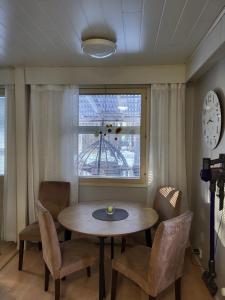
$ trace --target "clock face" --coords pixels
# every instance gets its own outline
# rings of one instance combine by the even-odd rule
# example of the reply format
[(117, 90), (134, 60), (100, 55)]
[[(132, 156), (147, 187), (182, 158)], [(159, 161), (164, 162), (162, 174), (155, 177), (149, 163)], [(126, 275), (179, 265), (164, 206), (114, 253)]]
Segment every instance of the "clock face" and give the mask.
[(204, 102), (202, 120), (203, 135), (207, 145), (210, 149), (215, 149), (218, 144), (220, 138), (221, 128), (221, 108), (219, 100), (215, 92), (213, 91), (209, 91), (206, 96)]

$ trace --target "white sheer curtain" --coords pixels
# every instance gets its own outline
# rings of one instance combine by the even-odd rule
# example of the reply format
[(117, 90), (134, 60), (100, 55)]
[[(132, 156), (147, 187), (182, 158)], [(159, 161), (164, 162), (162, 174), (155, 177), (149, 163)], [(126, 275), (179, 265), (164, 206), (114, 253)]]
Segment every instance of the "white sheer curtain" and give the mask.
[(29, 223), (35, 221), (35, 201), (38, 196), (39, 185), (41, 181), (50, 180), (69, 181), (71, 184), (71, 203), (78, 202), (78, 168), (77, 164), (78, 158), (78, 130), (79, 92), (78, 88), (74, 86), (31, 86), (28, 144), (28, 207)]
[(5, 133), (6, 131), (5, 140), (5, 161), (4, 184), (3, 209), (3, 214), (2, 229), (1, 236), (3, 240), (16, 242), (17, 238), (17, 191), (16, 168), (16, 114), (16, 110), (14, 92), (14, 86), (5, 86), (6, 94), (6, 104)]
[(147, 196), (148, 204), (151, 205), (157, 188), (162, 185), (170, 185), (179, 188), (183, 194), (181, 209), (184, 210), (187, 208), (186, 189), (186, 171), (185, 148), (185, 84), (153, 84), (151, 87), (151, 97), (150, 101), (151, 105), (150, 110), (150, 122), (149, 126), (150, 130), (149, 151), (149, 162), (148, 185), (148, 191)]

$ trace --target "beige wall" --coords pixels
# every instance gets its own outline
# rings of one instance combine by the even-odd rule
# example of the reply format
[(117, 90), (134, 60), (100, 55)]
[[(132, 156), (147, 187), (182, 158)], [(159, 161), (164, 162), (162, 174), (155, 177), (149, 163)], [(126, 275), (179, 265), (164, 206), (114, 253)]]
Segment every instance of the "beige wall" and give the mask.
[(128, 201), (136, 201), (145, 203), (147, 199), (147, 188), (145, 187), (119, 187), (113, 186), (115, 187), (97, 186), (80, 186), (79, 189), (79, 201), (91, 201), (96, 200), (115, 201), (119, 201), (123, 200)]
[[(202, 262), (205, 267), (207, 265), (209, 254), (209, 194), (208, 190), (209, 184), (201, 181), (199, 176), (203, 157), (217, 158), (220, 153), (225, 153), (225, 136), (224, 132), (225, 120), (225, 58), (212, 68), (196, 82), (187, 88), (187, 107), (186, 114), (187, 130), (186, 135), (187, 149), (189, 149), (187, 157), (188, 161), (188, 179), (189, 195), (191, 199), (191, 205), (194, 212), (194, 220), (192, 232), (192, 245), (195, 247), (200, 247), (203, 251), (203, 255)], [(215, 150), (211, 151), (207, 148), (202, 136), (202, 108), (205, 95), (210, 89), (218, 91), (221, 95), (221, 100), (223, 108), (223, 130), (220, 144), (218, 146)], [(218, 241), (218, 246), (216, 256), (216, 264), (217, 278), (216, 280), (220, 288), (225, 286), (225, 216), (220, 231), (220, 235)], [(216, 209), (216, 231), (217, 231), (220, 219), (221, 213), (218, 212), (218, 206)], [(218, 298), (223, 299), (219, 291)], [(190, 129), (193, 125), (193, 134)], [(192, 95), (194, 99), (192, 103)], [(217, 207), (218, 205), (218, 198), (217, 200)]]

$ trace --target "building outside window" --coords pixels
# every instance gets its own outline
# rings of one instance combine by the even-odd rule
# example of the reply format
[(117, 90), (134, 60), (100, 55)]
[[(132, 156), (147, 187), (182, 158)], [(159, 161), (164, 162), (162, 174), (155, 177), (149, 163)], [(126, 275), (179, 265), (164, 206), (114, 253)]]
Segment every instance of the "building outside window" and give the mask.
[(110, 182), (119, 183), (117, 182), (143, 183), (145, 179), (144, 161), (145, 159), (145, 99), (145, 89), (130, 89), (97, 89), (93, 90), (85, 89), (80, 89), (79, 104), (79, 176), (83, 182)]

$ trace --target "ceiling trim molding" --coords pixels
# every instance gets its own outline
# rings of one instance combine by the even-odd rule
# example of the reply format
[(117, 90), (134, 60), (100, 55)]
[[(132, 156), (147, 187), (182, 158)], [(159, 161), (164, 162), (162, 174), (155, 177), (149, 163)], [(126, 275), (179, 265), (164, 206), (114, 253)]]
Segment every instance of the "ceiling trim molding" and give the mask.
[(25, 68), (25, 78), (26, 84), (76, 84), (80, 85), (95, 84), (139, 84), (162, 83), (185, 83), (185, 65), (153, 65), (151, 66), (145, 66), (115, 67), (78, 67), (68, 68), (64, 67), (58, 68)]
[(14, 74), (14, 69), (12, 68), (0, 68), (0, 85), (14, 84), (15, 83)]
[(225, 8), (224, 8), (211, 27), (196, 49), (188, 60), (186, 66), (186, 81), (195, 80), (198, 78), (220, 59), (225, 55), (225, 33), (224, 35), (225, 29)]

